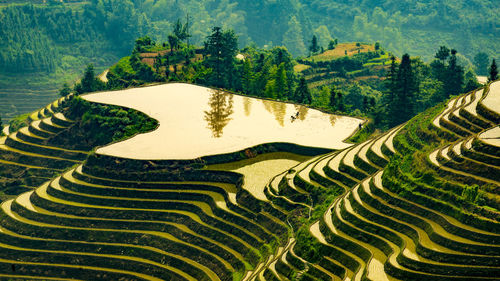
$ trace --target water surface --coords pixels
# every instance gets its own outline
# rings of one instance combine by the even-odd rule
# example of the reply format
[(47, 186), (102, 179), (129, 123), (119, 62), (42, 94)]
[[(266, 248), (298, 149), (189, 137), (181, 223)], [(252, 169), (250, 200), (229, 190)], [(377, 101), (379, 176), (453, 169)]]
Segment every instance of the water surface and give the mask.
[(159, 127), (154, 131), (136, 136), (124, 141), (99, 148), (96, 153), (120, 157), (145, 160), (168, 159), (194, 159), (200, 157), (234, 152), (265, 143), (287, 142), (305, 146), (335, 149), (341, 149), (350, 145), (342, 142), (357, 129), (362, 120), (355, 118), (328, 114), (301, 106), (288, 103), (264, 100), (231, 94), (199, 86), (179, 83), (168, 84), (109, 92), (94, 93), (84, 96), (87, 101), (124, 106), (138, 110), (159, 121)]
[(310, 157), (284, 152), (277, 152), (273, 153), (268, 153), (256, 156), (256, 157), (239, 161), (229, 163), (210, 165), (205, 169), (213, 170), (233, 171), (244, 175), (244, 182), (242, 187), (251, 193), (256, 198), (260, 200), (266, 201), (268, 200), (264, 192), (265, 187), (273, 177), (297, 165), (302, 162), (307, 161)]

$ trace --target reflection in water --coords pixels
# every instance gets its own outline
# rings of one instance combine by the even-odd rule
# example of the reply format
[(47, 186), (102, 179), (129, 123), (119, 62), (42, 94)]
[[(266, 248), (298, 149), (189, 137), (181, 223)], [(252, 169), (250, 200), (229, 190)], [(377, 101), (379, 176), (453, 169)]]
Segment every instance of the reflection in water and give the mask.
[(275, 118), (282, 127), (284, 127), (284, 120), (286, 113), (286, 109), (287, 105), (284, 103), (273, 102), (273, 111)]
[(245, 116), (249, 116), (251, 112), (251, 110), (252, 100), (250, 98), (246, 97), (242, 97), (243, 101), (244, 109)]
[(284, 122), (286, 113), (287, 105), (286, 103), (277, 102), (265, 100), (262, 100), (263, 103), (266, 110), (274, 115), (275, 119), (279, 123), (281, 127), (284, 127)]
[(209, 128), (212, 132), (213, 137), (218, 138), (222, 137), (224, 127), (228, 124), (231, 119), (230, 117), (233, 112), (233, 95), (219, 90), (212, 90), (212, 94), (209, 98), (210, 111), (204, 111), (204, 118), (208, 123), (207, 128)]
[(271, 103), (273, 103), (267, 100), (261, 100), (264, 106), (264, 107), (266, 110), (267, 111), (272, 114), (273, 114), (272, 106)]
[(297, 113), (299, 113), (297, 117), (299, 120), (304, 121), (306, 118), (308, 112), (308, 108), (304, 106), (300, 105), (294, 105), (295, 108)]
[[(272, 102), (246, 97), (251, 100), (251, 111), (249, 116), (245, 116), (243, 96), (229, 94), (210, 92), (208, 88), (186, 84), (173, 83), (161, 85), (86, 95), (84, 98), (89, 101), (116, 105), (133, 108), (147, 114), (161, 124), (155, 131), (138, 135), (125, 141), (99, 148), (96, 153), (120, 157), (146, 160), (157, 159), (194, 159), (208, 155), (214, 155), (244, 151), (248, 148), (267, 143), (283, 142), (294, 143), (302, 146), (321, 147), (335, 149), (341, 149), (350, 146), (342, 141), (357, 129), (361, 120), (342, 116), (338, 116), (333, 127), (329, 119), (331, 115), (309, 108), (304, 120), (298, 119), (304, 117), (305, 112), (299, 113), (292, 124), (291, 116), (295, 116), (300, 109), (289, 103), (284, 106), (273, 107)], [(277, 120), (283, 120), (284, 127)]]
[(335, 124), (337, 120), (338, 116), (336, 115), (330, 115), (330, 122), (332, 126), (335, 126)]

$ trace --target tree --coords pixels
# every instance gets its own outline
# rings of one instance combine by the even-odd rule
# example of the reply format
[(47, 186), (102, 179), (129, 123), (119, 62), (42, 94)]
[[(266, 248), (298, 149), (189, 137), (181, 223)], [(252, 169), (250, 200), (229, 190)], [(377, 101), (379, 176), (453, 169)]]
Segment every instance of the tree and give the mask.
[(378, 42), (376, 42), (374, 46), (375, 51), (378, 51), (380, 48), (380, 43)]
[(314, 29), (313, 34), (316, 35), (318, 42), (318, 46), (319, 44), (320, 48), (323, 46), (327, 46), (329, 43), (333, 38), (332, 38), (327, 26), (325, 25), (321, 25)]
[(297, 102), (305, 104), (310, 104), (312, 100), (312, 98), (311, 94), (307, 85), (307, 83), (304, 77), (301, 77), (299, 81), (299, 83), (295, 92), (295, 98)]
[(150, 46), (155, 44), (149, 36), (144, 36), (137, 39), (136, 38), (135, 44), (135, 48), (138, 52), (142, 52), (144, 49), (144, 47)]
[(472, 70), (473, 69), (469, 69), (466, 73), (464, 77), (465, 81), (463, 92), (469, 92), (478, 88), (482, 86), (481, 85), (477, 80), (476, 76)]
[(479, 52), (481, 53), (477, 53), (474, 57), (474, 62), (476, 73), (480, 75), (486, 75), (488, 71), (489, 58), (487, 54), (483, 52)]
[(95, 76), (93, 64), (89, 64), (86, 69), (83, 77), (81, 81), (81, 84), (83, 92), (84, 93), (92, 92), (96, 90)]
[(391, 65), (389, 71), (387, 72), (385, 81), (384, 85), (385, 89), (384, 94), (382, 98), (382, 104), (386, 117), (385, 119), (387, 120), (389, 125), (392, 125), (392, 122), (390, 121), (395, 115), (398, 109), (395, 105), (395, 98), (397, 90), (398, 85), (397, 84), (397, 68), (396, 59), (393, 55), (391, 58)]
[(367, 96), (363, 96), (363, 109), (366, 113), (368, 111), (369, 107), (369, 101)]
[(222, 83), (222, 73), (223, 47), (224, 41), (223, 43), (222, 29), (219, 27), (213, 27), (212, 34), (207, 37), (206, 45), (206, 53), (210, 56), (206, 60), (210, 67), (215, 71), (216, 79), (216, 85), (220, 85), (224, 83)]
[(177, 20), (174, 25), (173, 30), (173, 35), (175, 35), (178, 39), (180, 41), (186, 40), (188, 47), (189, 45), (189, 39), (192, 35), (189, 32), (190, 18), (188, 13), (186, 16), (186, 20), (185, 24), (182, 24), (180, 19), (177, 19)]
[(177, 20), (174, 25), (173, 30), (173, 34), (181, 41), (185, 39), (186, 37), (187, 36), (185, 27), (182, 24), (180, 20), (181, 19), (177, 19)]
[(401, 64), (397, 67), (394, 56), (392, 59), (391, 67), (387, 75), (385, 85), (386, 90), (383, 99), (383, 106), (385, 106), (385, 113), (387, 122), (390, 127), (403, 123), (412, 117), (415, 112), (415, 93), (417, 92), (418, 88), (415, 76), (412, 67), (410, 57), (408, 54), (404, 54), (402, 58)]
[(332, 86), (331, 90), (330, 91), (329, 106), (333, 109), (331, 110), (335, 110), (337, 106), (336, 101), (337, 103), (336, 97), (335, 86)]
[(84, 93), (82, 86), (82, 84), (80, 83), (76, 83), (74, 86), (74, 91), (76, 95), (80, 95)]
[(99, 78), (95, 77), (94, 69), (93, 64), (89, 64), (86, 69), (84, 73), (83, 77), (80, 82), (75, 84), (74, 86), (74, 90), (75, 94), (79, 95), (85, 93), (94, 92), (96, 91), (105, 89), (107, 87), (106, 83), (100, 80)]
[(3, 124), (2, 119), (0, 114), (0, 135), (4, 134), (3, 133)]
[(251, 94), (253, 93), (252, 89), (252, 85), (254, 78), (254, 74), (252, 70), (252, 67), (250, 59), (245, 59), (243, 62), (241, 80), (241, 85), (243, 93), (247, 94)]
[(288, 96), (288, 89), (287, 76), (285, 68), (285, 63), (281, 63), (279, 66), (276, 74), (275, 85), (276, 94), (278, 99), (283, 100), (287, 98)]
[(445, 97), (446, 98), (453, 94), (455, 95), (461, 93), (463, 89), (464, 75), (464, 68), (457, 64), (457, 55), (456, 57), (457, 52), (454, 48), (451, 51), (451, 56), (449, 57), (449, 61), (448, 66), (446, 70), (446, 78), (444, 81), (444, 85), (446, 90)]
[(171, 52), (172, 53), (174, 49), (176, 49), (178, 47), (179, 43), (179, 39), (176, 35), (172, 34), (171, 34), (169, 35), (168, 36), (168, 41), (170, 46)]
[(155, 58), (154, 59), (154, 64), (153, 66), (156, 73), (158, 74), (160, 73), (161, 61), (161, 57), (159, 56)]
[(435, 58), (441, 60), (442, 63), (444, 64), (444, 63), (449, 56), (450, 54), (450, 50), (445, 46), (440, 46), (440, 47), (436, 54), (435, 53)]
[(62, 88), (59, 92), (60, 96), (64, 97), (69, 95), (71, 93), (71, 89), (67, 83), (64, 83)]
[(488, 82), (492, 82), (498, 79), (498, 72), (496, 62), (494, 58), (492, 62), (492, 63), (489, 69), (489, 73)]
[(205, 62), (206, 66), (214, 71), (212, 76), (209, 78), (212, 85), (225, 88), (230, 88), (234, 83), (235, 67), (234, 60), (237, 50), (237, 38), (233, 30), (228, 30), (224, 31), (219, 27), (214, 27), (211, 34), (207, 38), (205, 42), (205, 51), (208, 56)]
[(410, 57), (408, 54), (404, 54), (400, 65), (398, 71), (397, 76), (397, 80), (396, 99), (394, 102), (394, 106), (398, 109), (394, 111), (395, 115), (395, 119), (393, 125), (400, 124), (410, 119), (415, 113), (415, 100), (414, 100), (416, 91), (418, 90), (414, 74), (412, 68)]
[(342, 92), (338, 91), (340, 92), (337, 92), (337, 100), (338, 110), (342, 111), (341, 112), (345, 111), (345, 105), (343, 100), (343, 96)]
[(313, 35), (309, 49), (312, 54), (314, 54), (318, 52), (320, 48), (318, 44), (318, 40), (316, 36), (317, 35)]
[(336, 45), (335, 40), (332, 39), (332, 41), (331, 39), (328, 45), (328, 49), (331, 50), (335, 49)]

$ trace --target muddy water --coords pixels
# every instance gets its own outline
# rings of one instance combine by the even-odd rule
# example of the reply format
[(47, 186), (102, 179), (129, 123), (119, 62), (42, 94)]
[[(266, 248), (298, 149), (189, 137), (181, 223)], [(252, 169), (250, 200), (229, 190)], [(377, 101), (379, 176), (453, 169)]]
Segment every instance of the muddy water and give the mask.
[(238, 172), (244, 175), (244, 181), (243, 188), (250, 192), (255, 198), (262, 200), (267, 201), (264, 191), (265, 187), (273, 177), (295, 166), (301, 162), (305, 161), (310, 158), (290, 153), (270, 153), (261, 155), (254, 158), (235, 162), (208, 166), (207, 169), (212, 170), (222, 170)]
[(235, 152), (259, 144), (275, 142), (288, 142), (306, 146), (339, 149), (349, 146), (342, 141), (355, 131), (363, 120), (341, 116), (335, 116), (297, 105), (251, 98), (212, 90), (208, 88), (186, 84), (174, 83), (161, 85), (86, 95), (84, 99), (95, 102), (118, 105), (136, 109), (158, 120), (160, 125), (157, 130), (149, 133), (138, 135), (128, 140), (98, 149), (98, 153), (107, 155), (137, 159), (192, 159), (204, 156)]

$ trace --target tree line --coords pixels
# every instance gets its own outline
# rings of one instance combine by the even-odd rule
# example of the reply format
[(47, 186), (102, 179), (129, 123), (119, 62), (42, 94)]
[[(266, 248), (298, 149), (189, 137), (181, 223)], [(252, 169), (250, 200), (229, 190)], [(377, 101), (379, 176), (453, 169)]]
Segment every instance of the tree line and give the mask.
[[(422, 111), (431, 106), (447, 99), (451, 96), (471, 91), (480, 87), (475, 75), (471, 70), (465, 71), (463, 66), (459, 65), (457, 61), (457, 51), (454, 49), (450, 49), (445, 46), (441, 46), (434, 56), (436, 58), (429, 64), (425, 64), (419, 59), (410, 59), (409, 54), (404, 54), (399, 64), (393, 56), (390, 69), (387, 74), (385, 86), (385, 91), (378, 111), (374, 113), (375, 120), (383, 120), (381, 122), (390, 127), (400, 124), (408, 120), (417, 113)], [(488, 82), (498, 80), (498, 73), (495, 60), (493, 60), (489, 69), (489, 73)]]
[[(419, 57), (411, 58), (409, 54), (404, 54), (400, 60), (393, 56), (384, 82), (374, 88), (354, 81), (345, 80), (347, 84), (341, 85), (330, 84), (319, 89), (311, 90), (304, 76), (294, 71), (294, 66), (297, 62), (285, 47), (277, 47), (267, 50), (249, 46), (239, 49), (237, 36), (233, 30), (214, 27), (205, 40), (202, 48), (187, 44), (190, 36), (188, 29), (189, 19), (184, 23), (178, 21), (170, 36), (177, 38), (168, 42), (158, 43), (146, 36), (136, 40), (132, 55), (123, 59), (109, 70), (107, 84), (97, 79), (92, 66), (88, 66), (81, 81), (73, 86), (73, 90), (78, 94), (107, 89), (117, 89), (151, 82), (184, 81), (239, 92), (248, 95), (284, 101), (292, 101), (344, 114), (364, 115), (373, 118), (376, 127), (387, 128), (403, 123), (419, 112), (454, 95), (469, 91), (480, 87), (472, 70), (466, 70), (458, 63), (456, 50), (441, 46), (435, 54), (435, 58), (430, 64), (423, 62)], [(313, 67), (349, 68), (350, 64), (361, 65), (375, 55), (368, 52), (327, 62), (307, 62)], [(143, 62), (141, 55), (150, 52), (157, 52), (152, 65)], [(496, 79), (496, 64), (494, 60), (490, 67), (492, 80)], [(69, 87), (65, 87), (60, 94), (65, 95), (72, 91)]]

